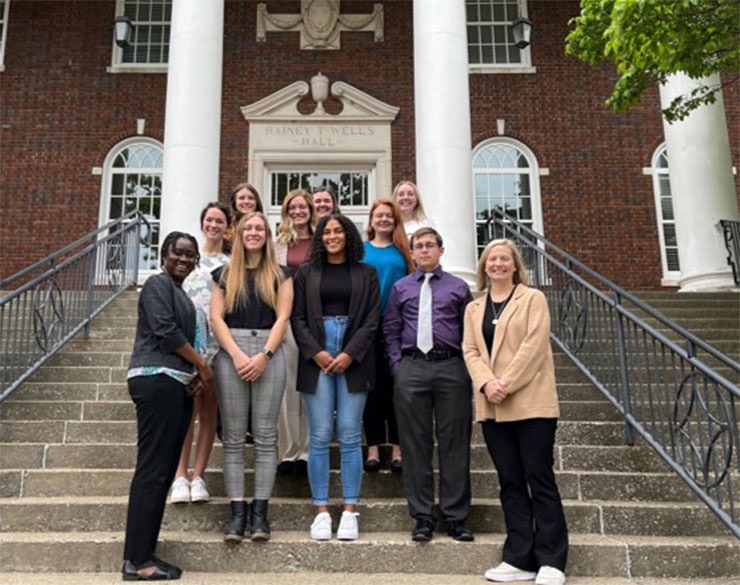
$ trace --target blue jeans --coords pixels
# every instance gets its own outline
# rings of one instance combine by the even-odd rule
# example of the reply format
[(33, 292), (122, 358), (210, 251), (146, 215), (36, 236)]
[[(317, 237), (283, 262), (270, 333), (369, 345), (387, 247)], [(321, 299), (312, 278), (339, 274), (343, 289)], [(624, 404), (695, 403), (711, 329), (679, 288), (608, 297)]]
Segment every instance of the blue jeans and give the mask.
[[(319, 506), (327, 505), (329, 500), (330, 458), (330, 448), (334, 433), (334, 414), (336, 411), (336, 426), (340, 453), (343, 499), (345, 504), (356, 504), (359, 500), (362, 472), (361, 427), (363, 413), (367, 397), (367, 392), (349, 392), (345, 374), (326, 375), (322, 371), (319, 376), (315, 393), (303, 395), (307, 412), (309, 431), (308, 475), (314, 505)], [(347, 321), (347, 316), (324, 317), (325, 339), (325, 348), (333, 357), (341, 352)]]

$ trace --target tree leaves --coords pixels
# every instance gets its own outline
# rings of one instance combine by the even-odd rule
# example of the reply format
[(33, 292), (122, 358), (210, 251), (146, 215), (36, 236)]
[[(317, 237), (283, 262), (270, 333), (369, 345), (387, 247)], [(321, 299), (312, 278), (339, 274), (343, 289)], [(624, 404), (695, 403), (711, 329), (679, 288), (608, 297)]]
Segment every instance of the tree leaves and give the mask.
[[(620, 76), (606, 105), (617, 111), (626, 111), (639, 103), (646, 88), (664, 81), (670, 74), (682, 72), (695, 79), (700, 79), (717, 72), (740, 72), (740, 0), (581, 0), (581, 14), (570, 21), (571, 30), (566, 40), (566, 52), (592, 65), (596, 65), (606, 61), (614, 64)], [(703, 85), (690, 94), (677, 98), (663, 113), (668, 121), (682, 120), (695, 108), (715, 101), (720, 86)], [(738, 78), (734, 75), (730, 81), (736, 82)]]

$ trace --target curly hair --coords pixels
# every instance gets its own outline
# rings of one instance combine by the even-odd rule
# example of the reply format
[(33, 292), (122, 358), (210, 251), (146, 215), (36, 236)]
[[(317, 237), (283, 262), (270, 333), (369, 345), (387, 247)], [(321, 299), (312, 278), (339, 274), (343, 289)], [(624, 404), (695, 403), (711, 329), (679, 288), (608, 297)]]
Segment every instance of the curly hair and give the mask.
[(190, 241), (194, 246), (196, 253), (196, 259), (195, 263), (198, 267), (200, 259), (199, 247), (195, 237), (188, 233), (177, 231), (171, 231), (165, 238), (162, 243), (160, 250), (160, 262), (163, 266), (167, 253), (176, 245), (177, 240), (182, 238)]
[(319, 268), (328, 263), (328, 255), (323, 242), (323, 234), (328, 223), (333, 220), (337, 221), (341, 226), (345, 234), (345, 250), (348, 264), (356, 264), (361, 262), (364, 256), (364, 248), (361, 236), (354, 223), (344, 215), (340, 213), (333, 213), (320, 219), (312, 239), (312, 246), (309, 261), (312, 266)]

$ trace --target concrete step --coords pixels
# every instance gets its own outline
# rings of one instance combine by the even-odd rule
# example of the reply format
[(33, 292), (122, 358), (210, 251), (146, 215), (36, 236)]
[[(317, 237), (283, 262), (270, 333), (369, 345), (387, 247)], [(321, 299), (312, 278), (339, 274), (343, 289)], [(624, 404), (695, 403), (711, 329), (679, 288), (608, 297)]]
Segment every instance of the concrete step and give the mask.
[[(696, 496), (679, 477), (670, 472), (556, 471), (560, 491), (563, 498), (576, 501), (601, 500), (616, 500), (655, 502), (696, 502)], [(16, 469), (0, 470), (0, 497), (58, 497), (82, 492), (87, 496), (119, 496), (127, 493), (132, 474), (132, 469), (80, 469)], [(363, 495), (375, 498), (405, 498), (401, 477), (384, 470), (376, 474), (366, 474), (363, 479)], [(498, 498), (498, 477), (492, 466), (487, 469), (475, 470), (470, 474), (474, 496), (481, 498)], [(309, 497), (308, 485), (305, 478), (277, 475), (274, 491), (275, 497)], [(209, 491), (213, 497), (226, 497), (222, 469), (214, 466), (209, 469), (205, 476)], [(331, 488), (336, 495), (340, 494), (338, 473), (331, 475)], [(247, 487), (254, 484), (254, 474), (251, 464), (244, 476)]]
[[(481, 585), (482, 574), (460, 575), (419, 573), (415, 574), (401, 573), (368, 573), (364, 572), (338, 573), (297, 571), (282, 573), (263, 573), (259, 572), (239, 573), (205, 573), (196, 568), (185, 572), (178, 583), (185, 585), (282, 585), (450, 585)], [(58, 573), (3, 573), (3, 585), (119, 585), (121, 581), (120, 572), (106, 573), (76, 573), (72, 574)], [(585, 577), (571, 576), (568, 570), (567, 585), (740, 585), (740, 579), (724, 578), (703, 578), (685, 579), (661, 578), (594, 577), (590, 576)]]
[[(240, 547), (225, 546), (220, 533), (164, 532), (157, 550), (159, 555), (185, 569), (218, 574), (224, 570), (248, 574), (261, 572), (298, 573), (328, 570), (354, 574), (382, 569), (389, 573), (476, 575), (479, 582), (484, 571), (492, 566), (492, 559), (500, 559), (503, 535), (481, 533), (473, 543), (459, 543), (441, 535), (428, 544), (412, 543), (407, 532), (361, 534), (360, 540), (353, 542), (332, 541), (319, 543), (309, 540), (306, 528), (299, 532), (277, 532), (268, 544), (245, 543)], [(740, 546), (735, 539), (711, 537), (682, 538), (584, 535), (572, 535), (568, 569), (569, 575), (586, 577), (679, 578), (715, 578), (736, 579), (740, 572)], [(0, 565), (7, 571), (37, 572), (58, 570), (61, 565), (68, 572), (119, 572), (123, 536), (120, 531), (86, 533), (0, 533)]]
[[(136, 421), (68, 421), (60, 420), (40, 421), (6, 420), (0, 423), (0, 443), (56, 443), (77, 444), (123, 443), (134, 444), (136, 440)], [(572, 444), (613, 446), (624, 445), (624, 424), (619, 422), (558, 421), (557, 444)], [(476, 424), (473, 429), (473, 444), (482, 444), (483, 440), (480, 431), (480, 426)]]
[[(565, 499), (563, 503), (570, 534), (626, 534), (644, 536), (730, 536), (729, 531), (699, 503), (660, 503), (604, 500), (574, 501)], [(83, 532), (125, 530), (127, 496), (68, 497), (10, 498), (0, 499), (0, 531), (5, 532)], [(178, 531), (219, 532), (229, 516), (228, 500), (219, 498), (205, 504), (168, 505), (163, 523), (163, 530)], [(365, 533), (390, 532), (409, 532), (413, 526), (405, 498), (367, 498), (357, 507), (361, 517), (361, 528)], [(273, 497), (270, 502), (270, 521), (273, 533), (307, 530), (315, 513), (309, 497), (293, 498)], [(468, 525), (474, 533), (505, 533), (505, 527), (500, 502), (493, 498), (473, 498)], [(341, 491), (330, 495), (339, 499)]]
[[(28, 401), (17, 400), (5, 402), (0, 410), (0, 420), (105, 420), (118, 421), (135, 420), (135, 409), (133, 403), (129, 401)], [(560, 415), (562, 421), (620, 421), (620, 416), (610, 403), (602, 400), (572, 402), (560, 401)]]
[[(133, 444), (71, 444), (13, 443), (0, 445), (0, 469), (134, 469), (137, 447)], [(555, 451), (555, 470), (611, 471), (626, 472), (661, 473), (667, 470), (666, 466), (650, 448), (641, 446), (557, 445)], [(478, 443), (471, 448), (471, 469), (490, 469), (490, 461), (486, 448)], [(223, 458), (223, 450), (218, 442), (214, 447), (209, 464), (214, 468), (220, 468)], [(339, 462), (338, 448), (333, 446), (330, 456), (332, 465), (338, 468)], [(246, 465), (251, 465), (254, 455), (253, 446), (246, 446)], [(435, 464), (437, 460), (436, 455), (433, 460)]]

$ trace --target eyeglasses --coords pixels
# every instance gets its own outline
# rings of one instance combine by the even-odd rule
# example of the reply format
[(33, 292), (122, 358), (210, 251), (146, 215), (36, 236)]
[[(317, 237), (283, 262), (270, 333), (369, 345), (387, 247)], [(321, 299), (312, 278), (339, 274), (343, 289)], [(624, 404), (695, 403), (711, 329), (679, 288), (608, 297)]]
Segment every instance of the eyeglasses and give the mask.
[(415, 250), (419, 250), (428, 249), (430, 250), (435, 248), (439, 245), (435, 242), (428, 242), (426, 243), (420, 243), (414, 244), (412, 248)]

